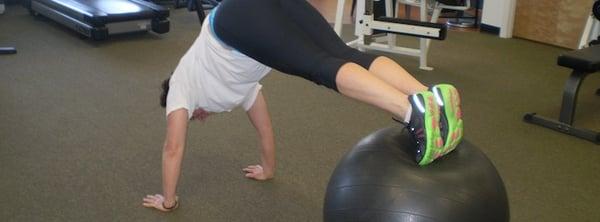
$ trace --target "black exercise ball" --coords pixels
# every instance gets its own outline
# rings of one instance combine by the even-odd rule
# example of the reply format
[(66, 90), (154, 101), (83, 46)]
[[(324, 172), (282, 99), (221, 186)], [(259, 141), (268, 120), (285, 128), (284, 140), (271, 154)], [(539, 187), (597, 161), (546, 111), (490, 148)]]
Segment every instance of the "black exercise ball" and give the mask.
[(396, 127), (379, 130), (364, 138), (342, 159), (331, 176), (326, 193), (324, 207), (324, 222), (339, 221), (418, 222), (504, 222), (509, 221), (509, 211), (507, 195), (501, 178), (491, 161), (473, 144), (465, 140), (451, 153), (426, 166), (419, 166), (415, 163), (412, 145), (404, 128)]

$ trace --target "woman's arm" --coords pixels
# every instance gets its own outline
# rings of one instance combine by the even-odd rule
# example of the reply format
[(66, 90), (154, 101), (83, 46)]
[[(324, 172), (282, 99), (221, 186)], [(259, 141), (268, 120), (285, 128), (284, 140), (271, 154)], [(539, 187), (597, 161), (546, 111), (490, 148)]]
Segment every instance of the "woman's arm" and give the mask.
[(170, 113), (167, 118), (167, 130), (165, 142), (163, 148), (162, 167), (163, 189), (163, 195), (158, 194), (152, 195), (148, 195), (144, 200), (144, 206), (149, 207), (153, 207), (162, 211), (169, 211), (173, 209), (166, 209), (169, 208), (173, 208), (177, 206), (176, 188), (180, 172), (181, 165), (185, 144), (188, 120), (188, 114), (186, 109), (179, 109)]
[(271, 121), (266, 102), (261, 92), (259, 92), (255, 101), (251, 108), (247, 112), (249, 119), (256, 129), (259, 137), (262, 150), (261, 161), (261, 165), (252, 165), (243, 169), (246, 173), (246, 177), (258, 180), (265, 180), (270, 179), (274, 176), (275, 164), (275, 151), (274, 136)]

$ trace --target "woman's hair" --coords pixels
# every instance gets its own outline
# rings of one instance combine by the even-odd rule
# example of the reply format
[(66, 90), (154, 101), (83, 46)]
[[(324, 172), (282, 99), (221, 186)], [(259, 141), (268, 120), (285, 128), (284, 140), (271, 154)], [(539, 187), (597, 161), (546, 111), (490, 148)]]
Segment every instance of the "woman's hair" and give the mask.
[(169, 90), (170, 75), (167, 79), (163, 80), (162, 85), (162, 92), (160, 96), (160, 106), (164, 108), (166, 107), (167, 99), (167, 97)]

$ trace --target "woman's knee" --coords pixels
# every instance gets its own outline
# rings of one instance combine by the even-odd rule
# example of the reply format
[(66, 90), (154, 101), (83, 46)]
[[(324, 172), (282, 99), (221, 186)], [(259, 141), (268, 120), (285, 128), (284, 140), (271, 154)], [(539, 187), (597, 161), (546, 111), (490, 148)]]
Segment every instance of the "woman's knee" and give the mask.
[(356, 63), (352, 62), (347, 62), (340, 66), (339, 70), (337, 71), (335, 80), (337, 86), (343, 85), (348, 82), (356, 80), (358, 74), (364, 72), (365, 69), (360, 65)]

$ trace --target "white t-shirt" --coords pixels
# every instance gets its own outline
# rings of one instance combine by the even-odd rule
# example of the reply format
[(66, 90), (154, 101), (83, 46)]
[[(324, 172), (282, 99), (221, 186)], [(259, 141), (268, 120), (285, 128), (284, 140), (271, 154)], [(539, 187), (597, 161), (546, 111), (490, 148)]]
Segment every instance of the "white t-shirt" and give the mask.
[(251, 108), (262, 86), (259, 82), (271, 69), (221, 42), (211, 30), (210, 19), (205, 19), (199, 35), (191, 47), (180, 60), (170, 79), (170, 88), (167, 98), (166, 115), (175, 110), (182, 108), (186, 108), (190, 119), (195, 109), (201, 108), (209, 112), (228, 112), (241, 105), (246, 111)]

